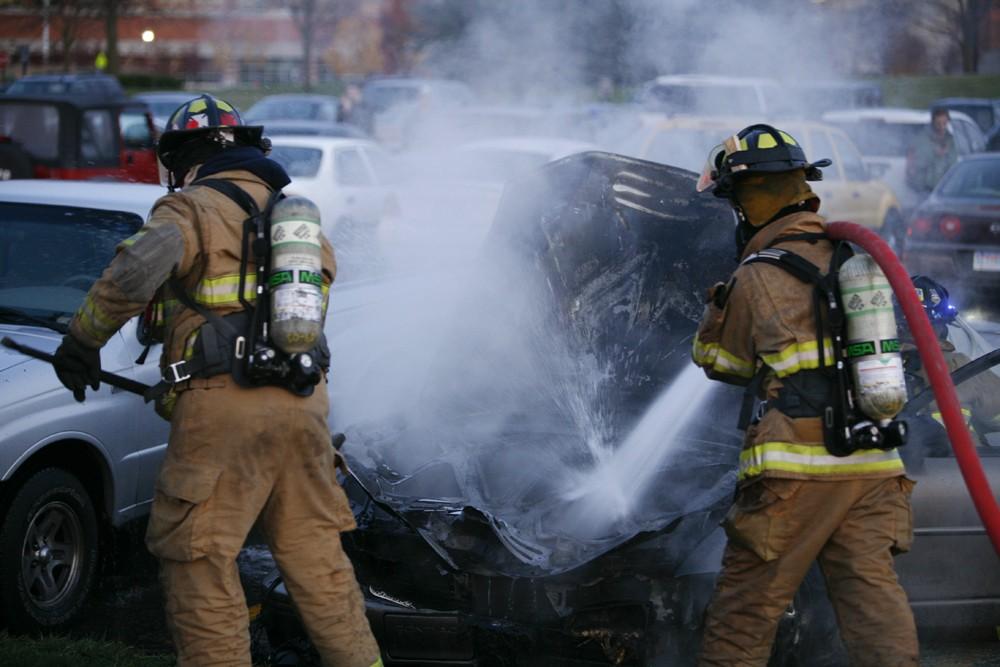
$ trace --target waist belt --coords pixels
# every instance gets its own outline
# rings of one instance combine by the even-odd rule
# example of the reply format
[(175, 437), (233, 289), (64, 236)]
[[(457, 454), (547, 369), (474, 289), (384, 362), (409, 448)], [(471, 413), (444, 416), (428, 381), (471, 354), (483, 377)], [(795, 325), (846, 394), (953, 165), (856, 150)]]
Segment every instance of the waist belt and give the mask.
[[(251, 315), (243, 310), (221, 317), (215, 315), (198, 330), (191, 357), (165, 366), (161, 372), (161, 381), (149, 389), (144, 396), (147, 402), (162, 397), (177, 384), (193, 378), (206, 378), (228, 373), (232, 374), (237, 383), (244, 386), (262, 386), (248, 380), (245, 375), (246, 336), (251, 320)], [(322, 335), (318, 344), (310, 353), (323, 371), (329, 369), (330, 355), (325, 335)], [(286, 386), (281, 383), (273, 383), (277, 386)]]
[(776, 409), (791, 418), (825, 417), (827, 410), (835, 405), (835, 383), (826, 371), (817, 369), (801, 371), (782, 379), (783, 386), (779, 389), (776, 397), (761, 404), (760, 415), (771, 409)]

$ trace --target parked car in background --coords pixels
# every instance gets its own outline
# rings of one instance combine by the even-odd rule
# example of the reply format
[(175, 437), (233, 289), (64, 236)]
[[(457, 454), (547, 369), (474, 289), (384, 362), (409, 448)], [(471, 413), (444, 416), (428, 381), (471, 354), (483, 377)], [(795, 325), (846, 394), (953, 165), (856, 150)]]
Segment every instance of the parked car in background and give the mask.
[[(54, 631), (74, 621), (97, 577), (110, 530), (148, 514), (157, 470), (166, 447), (168, 426), (141, 397), (102, 385), (96, 393), (88, 388), (85, 403), (78, 403), (62, 385), (49, 364), (0, 346), (0, 542), (0, 606), (5, 623), (20, 631)], [(147, 185), (24, 181), (0, 184), (0, 335), (52, 354), (84, 296), (114, 254), (117, 243), (138, 231), (154, 201), (164, 193), (162, 188)], [(154, 346), (145, 365), (134, 362), (143, 350), (135, 318), (114, 335), (101, 351), (101, 368), (150, 385), (159, 380), (158, 346)]]
[(269, 120), (261, 123), (264, 127), (265, 135), (270, 136), (296, 135), (301, 136), (319, 136), (341, 138), (371, 139), (360, 127), (346, 123), (323, 121), (297, 120)]
[(55, 96), (18, 96), (7, 94), (0, 97), (0, 141), (5, 142), (7, 149), (0, 152), (0, 173), (5, 178), (42, 178), (72, 180), (112, 180), (159, 183), (159, 176), (155, 148), (155, 128), (148, 108), (144, 103), (123, 98), (112, 100), (98, 98)]
[(336, 122), (338, 117), (339, 101), (337, 97), (328, 95), (308, 94), (282, 94), (266, 96), (247, 109), (243, 116), (244, 121), (249, 124), (263, 124), (267, 121), (281, 120), (286, 121), (313, 121)]
[(956, 291), (986, 287), (1000, 287), (1000, 154), (985, 153), (961, 158), (945, 175), (930, 195), (910, 216), (906, 229), (902, 256), (909, 272), (931, 275)]
[(986, 137), (987, 149), (991, 151), (1000, 151), (1000, 98), (942, 98), (931, 103), (930, 108), (937, 108), (941, 107), (967, 115), (975, 121)]
[(6, 94), (23, 96), (30, 95), (55, 96), (81, 98), (79, 97), (95, 98), (105, 100), (119, 100), (126, 97), (125, 91), (116, 77), (100, 73), (75, 73), (71, 74), (50, 74), (25, 76), (13, 81), (7, 89)]
[(650, 110), (673, 114), (720, 114), (753, 115), (759, 118), (781, 109), (783, 94), (780, 86), (776, 81), (764, 78), (731, 77), (695, 74), (662, 75), (640, 86), (634, 96), (634, 101)]
[(180, 106), (202, 94), (198, 92), (180, 91), (156, 91), (135, 94), (132, 99), (145, 103), (149, 108), (158, 132), (163, 132), (170, 117)]
[[(821, 212), (828, 219), (850, 220), (881, 231), (888, 239), (898, 235), (904, 224), (900, 206), (891, 189), (882, 181), (872, 177), (857, 147), (843, 131), (831, 125), (794, 119), (775, 121), (776, 125), (798, 139), (810, 160), (830, 158), (834, 164), (823, 169), (824, 179), (809, 184), (822, 200)], [(713, 146), (755, 121), (751, 118), (650, 115), (644, 118), (644, 126), (622, 150), (627, 154), (699, 172)]]
[[(906, 156), (919, 134), (928, 131), (931, 119), (930, 110), (895, 108), (870, 108), (830, 111), (822, 114), (821, 121), (835, 126), (846, 132), (863, 154), (865, 162), (874, 174), (889, 185), (900, 201), (905, 215), (921, 202), (925, 195), (912, 190), (906, 183)], [(953, 112), (951, 116), (951, 130), (960, 156), (984, 150), (985, 137), (973, 119), (960, 112)]]
[(307, 196), (320, 208), (323, 231), (343, 255), (349, 256), (363, 246), (367, 251), (375, 241), (379, 226), (385, 218), (398, 214), (398, 202), (391, 186), (392, 172), (388, 165), (390, 159), (378, 144), (370, 140), (313, 136), (274, 136), (270, 157), (285, 167), (292, 181), (284, 190), (286, 194)]

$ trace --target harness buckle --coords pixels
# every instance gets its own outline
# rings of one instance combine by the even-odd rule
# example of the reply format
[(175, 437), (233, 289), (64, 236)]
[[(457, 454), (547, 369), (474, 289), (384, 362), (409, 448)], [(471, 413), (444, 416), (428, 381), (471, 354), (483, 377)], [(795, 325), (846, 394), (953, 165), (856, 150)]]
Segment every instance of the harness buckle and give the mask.
[(186, 366), (186, 360), (182, 360), (168, 365), (163, 375), (168, 375), (166, 371), (169, 370), (169, 375), (172, 375), (172, 378), (168, 376), (163, 378), (168, 384), (177, 384), (191, 378), (191, 374), (185, 369), (179, 370), (182, 366)]

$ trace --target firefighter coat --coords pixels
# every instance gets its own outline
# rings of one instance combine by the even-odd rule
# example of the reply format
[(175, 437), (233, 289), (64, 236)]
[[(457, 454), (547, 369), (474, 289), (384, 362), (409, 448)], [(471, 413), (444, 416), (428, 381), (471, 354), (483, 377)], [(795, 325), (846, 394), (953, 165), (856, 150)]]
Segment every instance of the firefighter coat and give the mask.
[[(693, 359), (710, 378), (747, 386), (759, 368), (765, 367), (760, 399), (775, 399), (784, 379), (801, 371), (819, 368), (819, 343), (814, 315), (814, 285), (803, 282), (780, 267), (760, 263), (740, 264), (726, 286), (725, 301), (709, 299), (694, 342)], [(860, 450), (846, 457), (832, 456), (824, 446), (820, 417), (792, 418), (772, 408), (747, 430), (739, 464), (739, 480), (746, 481), (760, 476), (805, 479), (852, 479), (862, 477), (891, 477), (905, 473), (898, 451)], [(823, 217), (811, 212), (797, 212), (780, 218), (761, 229), (748, 243), (742, 259), (790, 235), (824, 232)], [(826, 240), (793, 240), (781, 243), (780, 248), (798, 254), (825, 272), (832, 257), (832, 244)], [(831, 340), (824, 335), (824, 358), (828, 366), (834, 360)]]
[[(160, 362), (162, 367), (190, 357), (203, 317), (179, 302), (164, 283), (174, 274), (194, 301), (221, 316), (240, 310), (239, 288), (243, 222), (248, 216), (237, 203), (212, 188), (199, 186), (196, 182), (180, 191), (164, 196), (155, 203), (147, 222), (139, 232), (119, 245), (114, 259), (91, 289), (70, 325), (70, 333), (86, 346), (100, 347), (130, 318), (142, 312), (150, 305), (152, 324), (162, 330), (164, 347)], [(265, 206), (271, 191), (262, 179), (243, 169), (212, 174), (211, 178), (228, 180), (245, 190), (261, 208)], [(336, 265), (332, 247), (324, 237), (322, 243), (323, 289), (325, 297), (336, 274)], [(256, 267), (251, 256), (247, 271), (244, 296), (251, 304), (255, 299)], [(195, 386), (204, 381), (196, 378), (185, 383), (179, 389)]]

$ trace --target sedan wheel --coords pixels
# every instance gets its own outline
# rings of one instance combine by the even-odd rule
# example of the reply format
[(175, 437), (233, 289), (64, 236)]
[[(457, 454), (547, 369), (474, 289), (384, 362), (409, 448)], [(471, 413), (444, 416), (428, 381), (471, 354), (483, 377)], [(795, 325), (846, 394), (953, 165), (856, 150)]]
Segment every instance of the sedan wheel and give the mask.
[(98, 532), (95, 512), (87, 492), (76, 477), (60, 468), (46, 468), (36, 473), (22, 485), (7, 508), (0, 537), (0, 562), (7, 564), (19, 563), (19, 567), (4, 567), (0, 573), (0, 600), (6, 620), (13, 631), (32, 632), (55, 629), (70, 623), (80, 610), (93, 583), (98, 557)]

